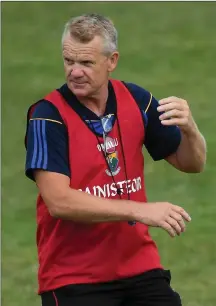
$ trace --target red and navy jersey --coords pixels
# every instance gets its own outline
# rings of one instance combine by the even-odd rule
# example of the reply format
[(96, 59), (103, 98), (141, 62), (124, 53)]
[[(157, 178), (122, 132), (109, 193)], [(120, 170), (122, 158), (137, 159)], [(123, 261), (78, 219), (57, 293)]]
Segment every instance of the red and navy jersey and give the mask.
[[(26, 161), (26, 175), (30, 178), (34, 180), (33, 173), (33, 169), (42, 169), (67, 175), (69, 178), (72, 174), (69, 165), (67, 129), (56, 107), (45, 100), (40, 100), (35, 107), (30, 119), (26, 135), (26, 146), (27, 150)], [(154, 96), (148, 91), (132, 83), (124, 83), (134, 98), (141, 112), (143, 119), (143, 124), (145, 128), (145, 135), (144, 146), (155, 161), (164, 159), (176, 151), (181, 140), (181, 135), (178, 127), (172, 126), (163, 126), (159, 119), (159, 113), (157, 110), (158, 102)], [(66, 84), (57, 89), (69, 104), (89, 127), (94, 129), (98, 135), (102, 135), (103, 131), (100, 118), (78, 101), (68, 88)], [(111, 82), (109, 82), (109, 93), (104, 117), (110, 115), (112, 124), (115, 122), (116, 106), (116, 100), (114, 91)]]
[[(116, 80), (111, 80), (109, 84), (109, 96), (104, 116), (98, 117), (79, 102), (66, 85), (46, 96), (44, 101), (32, 106), (28, 117), (29, 121), (26, 140), (27, 150), (27, 175), (33, 178), (33, 169), (41, 169), (67, 174), (70, 178), (70, 187), (96, 196), (114, 199), (135, 201), (144, 206), (147, 201), (145, 189), (143, 145), (145, 145), (154, 159), (164, 158), (175, 151), (180, 141), (180, 135), (177, 127), (167, 128), (160, 126), (157, 110), (157, 102), (148, 91), (142, 90), (143, 106), (138, 103), (130, 89), (136, 85), (125, 84)], [(148, 231), (148, 226), (137, 222), (133, 227), (127, 222), (108, 222), (93, 224), (83, 224), (71, 221), (53, 218), (50, 214), (40, 194), (37, 201), (37, 241), (39, 265), (38, 277), (39, 281), (39, 293), (47, 291), (70, 284), (93, 283), (99, 283), (133, 276), (155, 268), (161, 268), (160, 260), (157, 248)], [(49, 105), (55, 117), (39, 116), (37, 112), (41, 105)], [(159, 156), (155, 152), (158, 143), (163, 147)], [(120, 197), (118, 189), (123, 190)], [(107, 126), (109, 131), (105, 133)], [(173, 139), (170, 145), (170, 138)]]

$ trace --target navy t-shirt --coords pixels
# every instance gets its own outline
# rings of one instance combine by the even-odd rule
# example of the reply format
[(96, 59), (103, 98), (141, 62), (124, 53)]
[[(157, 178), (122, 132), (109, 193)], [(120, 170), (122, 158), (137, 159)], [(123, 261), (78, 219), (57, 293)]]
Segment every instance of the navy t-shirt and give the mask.
[[(26, 161), (26, 175), (30, 178), (34, 180), (33, 174), (33, 170), (40, 169), (63, 174), (69, 177), (74, 174), (70, 172), (69, 159), (69, 154), (67, 129), (56, 107), (45, 100), (41, 100), (37, 104), (34, 110), (28, 125), (26, 146), (27, 150)], [(177, 150), (181, 140), (181, 136), (179, 128), (175, 126), (163, 126), (159, 119), (160, 114), (157, 110), (158, 105), (158, 101), (154, 98), (150, 92), (132, 83), (124, 83), (136, 101), (140, 109), (143, 119), (143, 123), (145, 127), (145, 140), (144, 144), (151, 157), (156, 161), (166, 158)], [(100, 118), (94, 113), (78, 101), (76, 97), (69, 89), (65, 83), (58, 90), (69, 104), (93, 131), (99, 135), (103, 135), (103, 129)], [(110, 115), (112, 124), (114, 124), (117, 105), (114, 91), (111, 82), (109, 82), (109, 93), (104, 116)]]

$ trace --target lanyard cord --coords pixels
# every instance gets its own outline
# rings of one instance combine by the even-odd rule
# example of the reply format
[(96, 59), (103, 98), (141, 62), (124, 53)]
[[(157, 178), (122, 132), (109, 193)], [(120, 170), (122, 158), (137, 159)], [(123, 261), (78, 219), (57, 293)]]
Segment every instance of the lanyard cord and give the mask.
[[(94, 126), (91, 120), (89, 120), (89, 121), (94, 132), (97, 139), (99, 145), (101, 149), (101, 151), (103, 155), (103, 156), (108, 168), (110, 171), (113, 182), (115, 185), (117, 191), (117, 195), (118, 194), (120, 199), (122, 199), (121, 195), (124, 194), (123, 190), (117, 186), (116, 180), (115, 179), (111, 168), (108, 162), (107, 158), (106, 145), (105, 140), (104, 142), (104, 151), (103, 149), (100, 141)], [(105, 132), (103, 130), (103, 136), (105, 136)], [(105, 137), (103, 138), (105, 139)]]
[[(108, 163), (107, 158), (105, 135), (104, 129), (103, 128), (104, 147), (104, 151), (103, 149), (100, 141), (93, 124), (91, 120), (89, 120), (89, 121), (97, 139), (99, 145), (101, 149), (101, 151), (103, 155), (108, 168), (110, 171), (113, 182), (114, 183), (118, 194), (120, 199), (122, 199), (121, 195), (124, 194), (123, 188), (120, 188), (118, 187), (115, 179), (111, 168)], [(127, 192), (127, 197), (129, 201), (130, 199), (130, 195), (128, 185), (128, 177), (127, 173), (126, 160), (123, 145), (122, 135), (118, 118), (118, 116), (116, 116), (117, 122), (118, 132), (120, 140), (120, 145), (123, 159), (125, 176), (126, 180)], [(128, 224), (130, 225), (134, 225), (137, 223), (133, 221), (129, 221)]]

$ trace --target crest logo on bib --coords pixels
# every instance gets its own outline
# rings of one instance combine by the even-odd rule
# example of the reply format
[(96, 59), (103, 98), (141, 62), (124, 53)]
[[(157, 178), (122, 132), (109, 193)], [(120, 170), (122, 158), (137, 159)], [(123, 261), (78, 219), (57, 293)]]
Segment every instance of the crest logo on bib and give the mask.
[(118, 174), (120, 170), (119, 163), (118, 153), (116, 149), (118, 143), (117, 139), (114, 139), (110, 137), (106, 137), (105, 140), (105, 144), (104, 142), (105, 147), (104, 150), (106, 154), (106, 159), (109, 166), (109, 169), (106, 169), (106, 174), (110, 176), (114, 176)]

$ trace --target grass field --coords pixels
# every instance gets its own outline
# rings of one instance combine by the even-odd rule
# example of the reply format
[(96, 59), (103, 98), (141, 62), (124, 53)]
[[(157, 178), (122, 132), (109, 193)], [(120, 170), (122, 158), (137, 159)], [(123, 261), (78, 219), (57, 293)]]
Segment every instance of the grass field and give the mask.
[(35, 205), (36, 187), (24, 177), (25, 152), (23, 142), (26, 123), (26, 111), (29, 105), (64, 82), (60, 43), (64, 23), (72, 16), (86, 12), (99, 12), (111, 17), (119, 30), (119, 47), (121, 56), (118, 68), (113, 76), (118, 78), (136, 83), (151, 91), (158, 98), (174, 95), (180, 96), (188, 100), (195, 118), (207, 141), (208, 147), (208, 160), (205, 173), (198, 175), (189, 175), (178, 172), (163, 162), (155, 163), (147, 156), (145, 170), (149, 201), (165, 200), (182, 205), (190, 212), (192, 219), (187, 231), (183, 236), (172, 240), (165, 232), (155, 228), (152, 233), (158, 244), (164, 266), (171, 269), (173, 274), (173, 287), (181, 293), (184, 306), (216, 306), (216, 300), (216, 171), (216, 122), (215, 117), (216, 63), (215, 59), (216, 45), (216, 3), (120, 3), (90, 3), (83, 3), (17, 2), (9, 3), (3, 2), (2, 7), (2, 306), (33, 306), (40, 305), (40, 300), (36, 294), (37, 286), (37, 259), (35, 243)]

